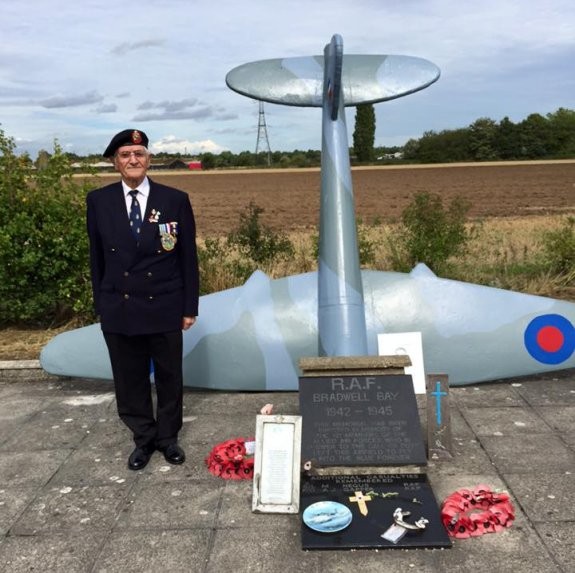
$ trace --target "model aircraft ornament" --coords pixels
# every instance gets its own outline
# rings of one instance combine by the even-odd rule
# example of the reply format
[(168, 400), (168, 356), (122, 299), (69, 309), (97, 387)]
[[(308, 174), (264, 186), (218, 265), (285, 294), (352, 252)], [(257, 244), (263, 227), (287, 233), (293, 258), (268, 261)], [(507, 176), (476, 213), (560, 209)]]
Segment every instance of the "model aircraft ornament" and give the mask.
[[(184, 379), (186, 386), (227, 390), (298, 390), (298, 359), (318, 355), (334, 356), (377, 355), (377, 337), (379, 333), (421, 332), (426, 371), (448, 373), (451, 386), (516, 377), (575, 367), (575, 303), (438, 278), (423, 264), (417, 265), (410, 274), (360, 270), (344, 107), (392, 100), (428, 87), (439, 78), (439, 68), (424, 59), (401, 56), (344, 55), (342, 37), (335, 35), (321, 56), (267, 60), (242, 65), (230, 71), (225, 81), (232, 90), (256, 99), (285, 105), (322, 107), (322, 153), (319, 261), (318, 271), (272, 280), (257, 270), (243, 286), (200, 297), (199, 319), (192, 329), (184, 332)], [(58, 375), (112, 380), (112, 371), (99, 323), (57, 335), (42, 350), (40, 362), (47, 372)]]

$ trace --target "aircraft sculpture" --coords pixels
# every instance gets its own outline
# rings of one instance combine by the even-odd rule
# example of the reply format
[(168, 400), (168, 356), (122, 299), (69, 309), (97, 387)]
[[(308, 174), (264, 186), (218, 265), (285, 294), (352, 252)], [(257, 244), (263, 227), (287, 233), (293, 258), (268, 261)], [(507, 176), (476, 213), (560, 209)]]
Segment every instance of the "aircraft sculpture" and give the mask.
[[(360, 270), (344, 107), (390, 100), (426, 88), (439, 78), (439, 68), (426, 60), (405, 56), (343, 55), (343, 40), (336, 34), (320, 56), (266, 60), (242, 65), (229, 72), (225, 81), (232, 90), (259, 100), (288, 105), (322, 107), (322, 153), (319, 260), (318, 271), (274, 280), (257, 270), (243, 286), (201, 297), (199, 321), (184, 334), (184, 379), (187, 386), (227, 390), (298, 390), (298, 361), (301, 357), (377, 355), (377, 334), (421, 331), (426, 371), (447, 373), (451, 385), (475, 383), (575, 367), (575, 303), (438, 278), (423, 264), (416, 266), (410, 274)], [(59, 334), (42, 349), (41, 366), (51, 374), (112, 380), (111, 366), (99, 324)]]

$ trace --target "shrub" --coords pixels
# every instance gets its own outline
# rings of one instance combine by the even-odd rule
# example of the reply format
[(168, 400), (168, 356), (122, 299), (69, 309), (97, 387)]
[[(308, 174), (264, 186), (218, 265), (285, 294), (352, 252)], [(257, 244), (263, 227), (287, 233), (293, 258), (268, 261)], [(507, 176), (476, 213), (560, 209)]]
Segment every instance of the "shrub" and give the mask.
[(545, 232), (543, 235), (543, 250), (546, 264), (551, 273), (571, 275), (575, 270), (575, 217), (569, 216), (561, 227), (555, 230)]
[(467, 244), (473, 236), (473, 231), (466, 228), (466, 217), (470, 207), (469, 202), (461, 198), (454, 198), (446, 209), (443, 205), (441, 197), (437, 195), (424, 192), (417, 193), (413, 200), (402, 213), (402, 223), (395, 238), (388, 237), (388, 245), (391, 253), (392, 267), (396, 270), (405, 272), (410, 270), (416, 263), (423, 262), (437, 273), (445, 269), (449, 258), (463, 253)]
[(227, 241), (229, 246), (237, 248), (241, 254), (256, 263), (261, 264), (293, 257), (295, 251), (292, 243), (285, 234), (275, 232), (261, 223), (260, 216), (265, 210), (251, 201), (245, 211), (240, 214), (238, 226), (228, 234)]
[(57, 326), (74, 317), (86, 320), (92, 317), (92, 310), (84, 204), (85, 189), (72, 179), (69, 162), (56, 141), (53, 155), (49, 156), (42, 170), (35, 171), (28, 156), (15, 156), (15, 142), (0, 130), (0, 249), (0, 325), (43, 326)]

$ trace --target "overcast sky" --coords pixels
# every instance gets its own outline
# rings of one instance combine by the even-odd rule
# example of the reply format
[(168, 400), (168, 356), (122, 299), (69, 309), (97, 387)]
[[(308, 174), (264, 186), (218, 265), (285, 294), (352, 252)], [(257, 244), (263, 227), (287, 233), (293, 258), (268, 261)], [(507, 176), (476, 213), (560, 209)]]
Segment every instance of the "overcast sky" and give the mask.
[[(571, 0), (303, 0), (131, 0), (2, 0), (0, 6), (0, 129), (16, 140), (19, 151), (52, 150), (54, 138), (66, 150), (81, 154), (102, 152), (115, 132), (134, 126), (148, 133), (152, 150), (181, 151), (186, 153), (255, 150), (258, 121), (258, 103), (231, 91), (225, 84), (226, 73), (238, 65), (262, 59), (323, 54), (323, 48), (335, 32), (343, 37), (344, 54), (400, 54), (426, 58), (442, 69), (439, 81), (425, 90), (398, 100), (376, 104), (376, 145), (399, 145), (428, 131), (464, 127), (483, 116), (499, 121), (506, 116), (517, 123), (533, 112), (547, 114), (561, 107), (575, 109), (575, 2)], [(271, 150), (317, 149), (321, 148), (321, 110), (264, 104)], [(354, 123), (354, 108), (346, 109), (350, 142)]]

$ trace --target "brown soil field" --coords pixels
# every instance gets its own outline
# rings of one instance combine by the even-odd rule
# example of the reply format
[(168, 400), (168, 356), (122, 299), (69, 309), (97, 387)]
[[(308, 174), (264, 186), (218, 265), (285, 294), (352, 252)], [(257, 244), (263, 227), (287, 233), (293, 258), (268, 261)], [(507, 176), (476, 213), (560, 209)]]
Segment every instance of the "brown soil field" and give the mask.
[[(383, 222), (398, 221), (403, 210), (418, 192), (438, 193), (446, 203), (456, 196), (466, 197), (471, 203), (471, 217), (479, 219), (505, 218), (525, 220), (540, 215), (575, 214), (575, 160), (550, 162), (475, 164), (452, 164), (448, 165), (354, 168), (352, 174), (357, 215), (367, 224), (377, 218)], [(253, 200), (263, 210), (262, 221), (274, 229), (289, 232), (316, 228), (319, 218), (320, 169), (293, 169), (289, 170), (251, 170), (195, 172), (151, 172), (151, 177), (159, 182), (177, 187), (189, 193), (194, 207), (200, 237), (225, 235), (238, 224), (239, 216)], [(68, 325), (58, 330), (41, 331), (10, 329), (0, 330), (0, 360), (27, 359), (37, 358), (43, 345), (58, 332), (74, 326)], [(98, 175), (96, 185), (102, 185), (118, 178), (117, 174)]]
[[(376, 219), (385, 222), (397, 221), (405, 208), (419, 191), (441, 195), (445, 206), (455, 196), (466, 197), (471, 203), (470, 217), (474, 218), (517, 217), (575, 212), (575, 160), (549, 162), (473, 164), (455, 164), (436, 166), (418, 166), (353, 168), (352, 177), (357, 215), (367, 224)], [(244, 212), (251, 200), (264, 210), (260, 220), (274, 229), (288, 232), (316, 227), (319, 219), (320, 169), (300, 169), (296, 170), (250, 170), (170, 173), (152, 172), (151, 177), (159, 182), (187, 191), (190, 195), (196, 216), (199, 236), (223, 235), (238, 224), (239, 213)]]

